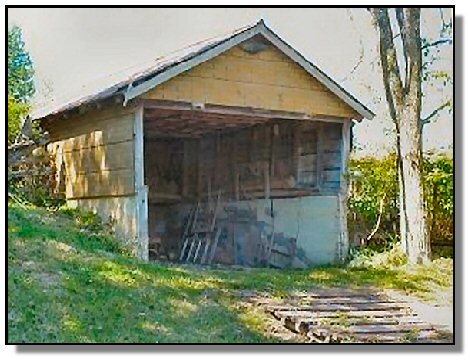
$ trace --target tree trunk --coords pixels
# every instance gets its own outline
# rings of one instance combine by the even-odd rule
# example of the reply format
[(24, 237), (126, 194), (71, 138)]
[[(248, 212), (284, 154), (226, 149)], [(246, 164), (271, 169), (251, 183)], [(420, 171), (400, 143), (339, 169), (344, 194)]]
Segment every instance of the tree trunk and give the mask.
[[(389, 13), (392, 9), (382, 8), (373, 8), (371, 12), (379, 30), (380, 38), (380, 55), (383, 73), (383, 80), (386, 97), (391, 117), (395, 124), (397, 135), (396, 141), (400, 206), (400, 237), (403, 250), (407, 254), (410, 263), (421, 263), (428, 262), (430, 258), (430, 239), (425, 205), (424, 188), (424, 182), (422, 176), (422, 148), (421, 103), (422, 61), (420, 27), (420, 8), (398, 8), (394, 9), (402, 45), (403, 60), (399, 63)], [(403, 67), (404, 79), (400, 75), (400, 67)]]
[(403, 248), (408, 256), (410, 263), (427, 263), (430, 257), (429, 234), (427, 223), (427, 216), (425, 202), (423, 180), (421, 171), (422, 167), (421, 140), (421, 136), (419, 126), (419, 122), (414, 119), (416, 112), (411, 106), (406, 106), (397, 114), (397, 118), (400, 137), (399, 145), (400, 147), (399, 169), (400, 206), (400, 236)]

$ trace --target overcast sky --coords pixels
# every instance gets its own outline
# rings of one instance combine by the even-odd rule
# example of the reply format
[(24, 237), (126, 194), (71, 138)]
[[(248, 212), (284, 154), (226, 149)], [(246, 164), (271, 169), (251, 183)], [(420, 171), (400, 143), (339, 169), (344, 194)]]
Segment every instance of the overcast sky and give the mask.
[[(280, 36), (342, 85), (376, 113), (377, 117), (371, 121), (365, 120), (354, 128), (356, 141), (364, 153), (384, 154), (391, 147), (393, 138), (387, 130), (392, 128), (383, 94), (383, 87), (377, 51), (378, 38), (367, 11), (362, 9), (260, 9), (256, 8), (214, 9), (96, 9), (23, 9), (8, 9), (9, 25), (15, 24), (22, 27), (27, 48), (31, 55), (36, 70), (37, 96), (35, 102), (42, 105), (44, 98), (71, 97), (80, 92), (83, 85), (100, 81), (124, 68), (145, 62), (197, 41), (220, 34), (264, 18), (267, 24)], [(452, 131), (453, 127), (451, 115), (444, 111), (437, 121), (426, 126), (423, 140), (425, 149), (447, 148), (453, 142)], [(425, 115), (452, 95), (452, 87), (447, 88), (427, 87), (424, 108)], [(423, 35), (436, 37), (440, 28), (440, 13), (434, 9), (423, 10)], [(434, 66), (452, 73), (452, 48), (447, 46), (442, 48), (440, 59)], [(351, 73), (358, 63), (357, 69)]]

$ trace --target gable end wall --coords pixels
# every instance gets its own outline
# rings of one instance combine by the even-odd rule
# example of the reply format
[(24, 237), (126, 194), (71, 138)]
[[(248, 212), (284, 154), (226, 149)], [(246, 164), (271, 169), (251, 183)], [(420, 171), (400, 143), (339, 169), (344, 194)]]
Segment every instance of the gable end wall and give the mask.
[(141, 96), (146, 99), (153, 99), (183, 101), (230, 106), (250, 107), (273, 110), (305, 113), (312, 116), (328, 116), (350, 118), (360, 117), (358, 113), (329, 90), (300, 66), (294, 62), (278, 49), (272, 46), (256, 54), (246, 53), (239, 45), (224, 53), (193, 68), (159, 85)]

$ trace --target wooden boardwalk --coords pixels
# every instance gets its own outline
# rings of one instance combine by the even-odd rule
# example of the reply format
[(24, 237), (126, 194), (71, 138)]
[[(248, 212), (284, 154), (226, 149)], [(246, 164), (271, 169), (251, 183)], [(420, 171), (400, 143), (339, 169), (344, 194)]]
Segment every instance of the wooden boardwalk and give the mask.
[(247, 300), (251, 303), (262, 308), (280, 322), (288, 329), (300, 335), (310, 342), (365, 343), (402, 343), (406, 342), (417, 343), (440, 342), (440, 333), (435, 327), (420, 320), (408, 304), (391, 300), (379, 292), (371, 289), (319, 289), (307, 292), (297, 293), (285, 299), (279, 300), (261, 296), (246, 296)]

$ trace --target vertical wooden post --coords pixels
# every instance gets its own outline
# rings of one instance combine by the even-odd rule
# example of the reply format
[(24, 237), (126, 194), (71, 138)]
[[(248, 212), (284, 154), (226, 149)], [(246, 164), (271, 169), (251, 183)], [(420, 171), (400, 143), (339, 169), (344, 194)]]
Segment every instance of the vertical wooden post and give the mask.
[(270, 164), (270, 173), (271, 179), (273, 179), (275, 174), (274, 173), (274, 168), (275, 168), (274, 164), (275, 160), (274, 151), (275, 144), (274, 142), (279, 133), (279, 129), (278, 124), (272, 124), (270, 128), (270, 152), (269, 156), (270, 156), (269, 160)]
[(293, 170), (296, 183), (296, 187), (298, 186), (300, 179), (300, 163), (301, 151), (300, 134), (300, 130), (299, 123), (295, 122), (293, 124), (293, 146), (292, 150), (293, 150), (292, 154), (293, 158)]
[(190, 166), (189, 159), (189, 140), (183, 140), (183, 155), (182, 176), (182, 187), (181, 191), (182, 195), (182, 198), (185, 199), (188, 197), (188, 188), (189, 182), (188, 175), (189, 177), (189, 172), (188, 170)]
[(240, 186), (239, 169), (239, 165), (238, 161), (239, 157), (239, 152), (237, 140), (235, 133), (232, 133), (232, 139), (231, 137), (232, 145), (232, 153), (231, 158), (233, 167), (234, 183), (234, 197), (236, 201), (240, 201)]
[(145, 167), (144, 148), (144, 139), (143, 116), (144, 109), (142, 104), (139, 104), (135, 110), (134, 123), (134, 175), (136, 198), (136, 232), (138, 244), (137, 255), (142, 259), (148, 261), (148, 243), (149, 239), (148, 230), (148, 189), (145, 184), (144, 171)]
[(203, 169), (203, 165), (202, 160), (203, 162), (202, 149), (202, 145), (201, 143), (202, 141), (200, 137), (197, 141), (197, 146), (196, 144), (197, 152), (197, 198), (198, 200), (202, 198), (203, 188), (204, 184), (202, 183)]
[(347, 173), (350, 150), (350, 136), (352, 120), (347, 120), (343, 122), (342, 131), (341, 161), (341, 167), (340, 190), (338, 196), (338, 202), (340, 226), (340, 237), (338, 247), (338, 257), (340, 261), (345, 261), (349, 246), (349, 239), (347, 221), (348, 184)]
[(322, 188), (323, 164), (324, 141), (324, 136), (323, 125), (320, 121), (317, 126), (317, 149), (316, 153), (317, 163), (316, 169), (317, 181), (317, 187), (320, 192)]

